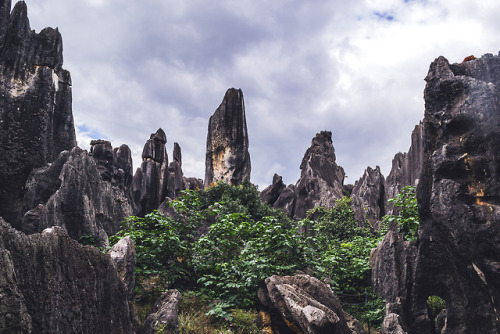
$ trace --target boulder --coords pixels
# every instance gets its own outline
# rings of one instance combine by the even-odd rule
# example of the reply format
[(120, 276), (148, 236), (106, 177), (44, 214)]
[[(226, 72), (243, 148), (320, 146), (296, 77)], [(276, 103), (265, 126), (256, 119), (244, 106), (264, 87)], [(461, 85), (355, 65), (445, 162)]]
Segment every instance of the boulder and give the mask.
[(293, 276), (271, 276), (265, 280), (265, 288), (261, 288), (258, 293), (259, 299), (264, 306), (269, 309), (271, 313), (279, 316), (288, 327), (288, 331), (292, 330), (299, 333), (352, 333), (347, 324), (342, 307), (330, 288), (325, 284), (313, 277), (305, 274), (297, 274)]
[(172, 289), (164, 293), (155, 303), (150, 313), (145, 320), (141, 329), (141, 334), (153, 334), (159, 332), (161, 329), (161, 333), (174, 333), (178, 327), (178, 307), (181, 296), (180, 292), (174, 289)]
[(370, 227), (374, 228), (379, 225), (380, 221), (385, 214), (385, 180), (380, 170), (379, 165), (374, 169), (368, 166), (360, 180), (356, 181), (351, 193), (352, 200), (351, 205), (354, 212), (355, 218), (358, 222), (362, 226), (368, 223)]
[(332, 141), (332, 133), (329, 131), (321, 131), (312, 139), (312, 143), (305, 154), (300, 165), (301, 175), (295, 186), (296, 200), (293, 214), (294, 218), (301, 219), (306, 216), (307, 211), (317, 206), (328, 207), (333, 207), (337, 199), (343, 197), (343, 184), (345, 176), (344, 169), (336, 164), (336, 159), (335, 152)]
[(62, 37), (57, 29), (46, 28), (38, 34), (31, 30), (27, 14), (27, 7), (24, 1), (17, 2), (10, 14), (11, 1), (1, 0), (0, 5), (0, 157), (0, 216), (14, 224), (19, 214), (21, 200), (24, 194), (24, 185), (31, 171), (55, 160), (61, 151), (68, 150), (76, 146), (76, 140), (72, 110), (71, 80), (69, 72), (62, 68)]
[(151, 134), (150, 138), (145, 144), (142, 155), (142, 163), (140, 168), (134, 176), (133, 185), (133, 196), (136, 207), (137, 215), (143, 216), (157, 209), (167, 196), (169, 172), (168, 167), (168, 158), (165, 147), (167, 140), (164, 132), (160, 127), (155, 134)]
[(232, 88), (227, 90), (222, 102), (215, 112), (210, 118), (208, 128), (206, 156), (205, 187), (215, 182), (222, 181), (236, 185), (240, 184), (245, 181), (250, 181), (251, 166), (250, 157), (248, 150), (249, 146), (244, 103), (243, 94), (241, 89)]
[(109, 255), (105, 254), (93, 247), (81, 245), (70, 238), (61, 227), (53, 227), (45, 230), (40, 234), (26, 235), (12, 228), (0, 218), (0, 260), (2, 264), (0, 271), (0, 288), (2, 295), (0, 302), (1, 333), (133, 333), (129, 312), (126, 290), (116, 271)]

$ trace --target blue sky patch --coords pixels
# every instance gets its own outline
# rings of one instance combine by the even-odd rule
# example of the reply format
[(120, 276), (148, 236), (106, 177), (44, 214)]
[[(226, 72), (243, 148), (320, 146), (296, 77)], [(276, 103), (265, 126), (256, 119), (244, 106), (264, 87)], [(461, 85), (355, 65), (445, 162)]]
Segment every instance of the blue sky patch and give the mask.
[(388, 12), (374, 12), (374, 15), (380, 20), (393, 21), (395, 17)]
[(92, 129), (88, 128), (85, 124), (81, 124), (76, 126), (79, 132), (88, 136), (92, 138), (93, 139), (103, 139), (107, 140), (108, 138), (100, 133), (100, 132), (94, 129)]

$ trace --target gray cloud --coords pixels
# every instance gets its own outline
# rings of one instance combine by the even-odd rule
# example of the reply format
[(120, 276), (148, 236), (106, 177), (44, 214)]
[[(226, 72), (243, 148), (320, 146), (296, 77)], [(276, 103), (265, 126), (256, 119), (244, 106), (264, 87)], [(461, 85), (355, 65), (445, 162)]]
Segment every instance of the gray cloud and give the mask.
[(493, 2), (474, 2), (458, 0), (452, 4), (436, 1), (279, 1), (172, 1), (154, 0), (125, 3), (117, 0), (43, 1), (27, 0), (32, 27), (38, 31), (47, 26), (58, 26), (63, 36), (65, 67), (72, 72), (74, 109), (79, 145), (88, 148), (88, 140), (96, 136), (107, 137), (115, 146), (126, 142), (132, 148), (136, 167), (144, 143), (159, 126), (167, 133), (170, 151), (174, 141), (180, 142), (183, 152), (185, 175), (203, 177), (207, 120), (220, 103), (227, 87), (242, 88), (245, 97), (252, 163), (252, 181), (262, 187), (270, 183), (274, 172), (282, 174), (286, 183), (293, 183), (298, 179), (300, 161), (316, 132), (331, 129), (338, 163), (345, 168), (351, 183), (360, 177), (366, 166), (380, 165), (384, 174), (388, 174), (393, 154), (409, 148), (411, 131), (423, 116), (423, 81), (430, 63), (439, 55), (445, 55), (454, 63), (471, 54), (497, 53), (500, 6)]

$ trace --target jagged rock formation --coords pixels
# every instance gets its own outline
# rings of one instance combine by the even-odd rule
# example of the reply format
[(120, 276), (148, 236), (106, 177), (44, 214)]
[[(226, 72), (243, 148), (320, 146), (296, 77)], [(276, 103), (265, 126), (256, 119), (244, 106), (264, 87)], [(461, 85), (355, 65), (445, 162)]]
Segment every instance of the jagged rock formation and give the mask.
[[(63, 151), (54, 163), (34, 170), (31, 174), (26, 184), (25, 196), (22, 201), (20, 217), (14, 227), (26, 233), (38, 233), (49, 226), (62, 226), (72, 238), (77, 240), (83, 236), (92, 236), (101, 247), (108, 244), (107, 238), (118, 231), (119, 226), (125, 217), (132, 215), (133, 209), (131, 201), (123, 187), (102, 179), (100, 175), (114, 179), (119, 174), (120, 185), (124, 179), (122, 173), (109, 175), (109, 170), (121, 170), (108, 159), (106, 171), (99, 170), (96, 162), (87, 152), (75, 146), (71, 152)], [(122, 147), (120, 151), (131, 153)], [(129, 157), (123, 160), (128, 161)]]
[(227, 90), (222, 102), (215, 112), (210, 118), (208, 128), (206, 158), (205, 181), (205, 187), (214, 182), (222, 181), (236, 185), (240, 184), (244, 181), (250, 181), (251, 166), (250, 157), (248, 150), (249, 146), (244, 103), (243, 94), (240, 89), (231, 88)]
[(27, 14), (27, 8), (24, 2), (18, 2), (10, 14), (11, 0), (0, 0), (0, 157), (0, 215), (9, 222), (14, 222), (19, 213), (21, 201), (24, 194), (23, 188), (27, 178), (32, 170), (55, 160), (61, 151), (70, 149), (76, 145), (75, 134), (72, 111), (71, 80), (69, 72), (63, 69), (62, 39), (58, 29), (46, 28), (38, 34), (31, 30)]
[(168, 158), (165, 146), (167, 139), (164, 132), (160, 127), (155, 134), (151, 134), (150, 138), (145, 145), (142, 154), (142, 162), (141, 167), (134, 176), (133, 185), (133, 195), (137, 210), (137, 214), (141, 216), (151, 212), (159, 207), (159, 205), (167, 198), (169, 173), (168, 166)]
[(26, 235), (12, 228), (0, 218), (0, 290), (2, 294), (0, 301), (0, 332), (7, 333), (132, 333), (126, 290), (116, 271), (109, 255), (104, 254), (95, 248), (81, 245), (69, 237), (63, 229), (55, 227), (46, 230), (41, 234)]
[(297, 274), (293, 276), (271, 276), (265, 280), (265, 289), (259, 289), (259, 299), (263, 305), (267, 308), (277, 321), (272, 323), (277, 323), (284, 322), (288, 330), (297, 333), (352, 333), (346, 321), (346, 317), (340, 303), (334, 295), (332, 291), (328, 286), (317, 279), (308, 275), (302, 274)]
[(174, 333), (178, 327), (178, 307), (181, 296), (180, 291), (173, 289), (165, 292), (156, 302), (147, 318), (145, 320), (141, 329), (141, 334), (152, 334), (157, 333), (161, 328), (163, 333)]
[[(415, 290), (415, 313), (429, 295), (438, 295), (447, 301), (446, 333), (470, 332), (483, 333), (500, 333), (499, 311), (500, 307), (500, 267), (499, 263), (500, 245), (500, 163), (500, 106), (498, 102), (500, 94), (500, 57), (489, 54), (473, 61), (450, 65), (444, 57), (440, 57), (433, 62), (426, 78), (424, 130), (425, 145), (423, 171), (417, 192), (420, 218), (419, 245), (416, 265)], [(417, 317), (413, 329), (419, 331), (426, 326)]]
[(374, 169), (368, 167), (361, 178), (355, 184), (351, 192), (351, 206), (354, 212), (355, 218), (361, 225), (365, 225), (368, 221), (369, 226), (376, 228), (381, 219), (385, 214), (385, 180), (380, 170), (379, 165)]
[(261, 199), (266, 203), (268, 203), (271, 207), (275, 204), (278, 199), (280, 195), (286, 187), (286, 186), (283, 182), (282, 177), (277, 174), (274, 174), (272, 184), (262, 191), (260, 194)]
[(406, 186), (415, 186), (418, 184), (422, 168), (423, 162), (424, 148), (423, 150), (424, 142), (423, 135), (424, 133), (422, 123), (416, 125), (411, 136), (411, 143), (408, 153), (403, 153), (399, 152), (394, 157), (392, 161), (392, 167), (390, 172), (385, 181), (385, 185), (386, 213), (392, 214), (393, 210), (392, 204), (386, 202), (388, 199), (395, 198), (402, 188)]
[(345, 176), (344, 169), (336, 164), (336, 158), (330, 131), (321, 131), (312, 139), (312, 143), (306, 152), (300, 165), (301, 175), (295, 186), (291, 185), (286, 187), (283, 183), (281, 177), (276, 174), (273, 178), (273, 184), (265, 189), (261, 194), (261, 198), (275, 208), (281, 209), (291, 217), (298, 219), (303, 219), (306, 215), (307, 211), (317, 206), (329, 207), (333, 207), (337, 199), (343, 197), (343, 184)]
[[(500, 82), (500, 56), (485, 55), (481, 58), (459, 64), (451, 64), (443, 57), (437, 58), (431, 65), (426, 79), (425, 98), (425, 115), (423, 124), (425, 143), (422, 173), (418, 185), (417, 194), (420, 221), (418, 247), (415, 259), (405, 250), (400, 241), (395, 240), (391, 249), (383, 245), (379, 247), (374, 273), (375, 282), (400, 277), (394, 284), (398, 289), (388, 288), (385, 284), (375, 283), (379, 293), (389, 298), (387, 324), (394, 328), (406, 326), (408, 333), (434, 333), (434, 319), (429, 319), (426, 302), (429, 296), (437, 295), (446, 301), (446, 317), (439, 315), (437, 320), (444, 323), (443, 333), (500, 333), (499, 309), (500, 295), (500, 268), (499, 264), (500, 226), (499, 168), (500, 162), (500, 106), (498, 102)], [(393, 258), (390, 266), (383, 265), (384, 253)], [(414, 266), (414, 274), (408, 269)]]
[(334, 207), (336, 200), (343, 196), (343, 184), (345, 176), (343, 168), (337, 165), (335, 153), (331, 137), (332, 133), (328, 131), (322, 131), (313, 138), (311, 146), (306, 152), (300, 165), (301, 175), (296, 185), (296, 200), (294, 212), (294, 216), (300, 219), (305, 217), (308, 210), (317, 206)]
[(105, 140), (94, 140), (90, 142), (91, 146), (89, 155), (92, 156), (95, 161), (102, 179), (120, 187), (126, 190), (130, 190), (133, 178), (133, 165), (130, 148), (124, 144), (117, 148), (113, 149), (110, 142)]
[(180, 191), (184, 190), (188, 187), (182, 171), (182, 160), (181, 149), (178, 143), (176, 141), (174, 144), (173, 159), (169, 166), (169, 171), (167, 196), (172, 199), (177, 197), (180, 195)]

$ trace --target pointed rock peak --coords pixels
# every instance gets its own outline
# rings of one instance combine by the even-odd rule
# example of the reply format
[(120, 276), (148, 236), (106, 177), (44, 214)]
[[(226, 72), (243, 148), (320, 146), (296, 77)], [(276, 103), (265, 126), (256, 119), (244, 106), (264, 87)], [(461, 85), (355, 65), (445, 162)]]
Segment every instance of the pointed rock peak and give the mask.
[(163, 163), (166, 158), (165, 145), (167, 143), (167, 139), (164, 131), (160, 127), (156, 133), (150, 135), (150, 139), (148, 139), (144, 147), (142, 155), (143, 160), (150, 159), (157, 162)]
[(165, 132), (160, 128), (155, 132), (157, 133), (151, 134), (150, 139), (152, 139), (159, 142), (163, 144), (166, 144), (167, 142), (167, 138)]
[(31, 30), (27, 12), (27, 4), (23, 1), (18, 1), (15, 5), (10, 16), (10, 27), (15, 31), (22, 32), (26, 32)]
[(434, 61), (430, 66), (429, 71), (425, 79), (426, 83), (439, 78), (440, 80), (446, 79), (452, 79), (455, 75), (450, 67), (450, 63), (445, 57), (441, 56), (434, 60)]
[(207, 140), (205, 184), (207, 186), (213, 182), (223, 181), (234, 184), (239, 184), (246, 180), (250, 181), (250, 173), (251, 169), (250, 158), (248, 150), (249, 145), (244, 103), (242, 90), (232, 88), (227, 90), (222, 102), (215, 112), (210, 118), (209, 122)]
[(173, 161), (174, 161), (178, 162), (181, 167), (182, 165), (182, 157), (180, 145), (176, 142), (174, 142), (173, 157)]
[(335, 152), (333, 145), (332, 138), (332, 131), (321, 131), (321, 132), (316, 134), (316, 135), (312, 140), (311, 147), (307, 150), (301, 163), (300, 168), (303, 171), (305, 167), (308, 160), (309, 161), (312, 155), (319, 155), (323, 156), (332, 163), (335, 163), (336, 159)]

